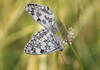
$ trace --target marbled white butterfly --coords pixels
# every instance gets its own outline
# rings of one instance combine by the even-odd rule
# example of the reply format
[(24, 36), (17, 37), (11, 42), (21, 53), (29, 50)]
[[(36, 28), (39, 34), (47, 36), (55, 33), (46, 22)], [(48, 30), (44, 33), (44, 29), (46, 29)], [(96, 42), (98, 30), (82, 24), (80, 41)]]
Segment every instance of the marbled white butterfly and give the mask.
[(63, 43), (61, 39), (59, 38), (61, 37), (59, 37), (54, 33), (58, 30), (56, 22), (54, 15), (50, 9), (46, 6), (35, 4), (30, 4), (32, 3), (28, 4), (25, 6), (25, 11), (27, 11), (33, 18), (34, 19), (45, 28), (41, 30), (40, 31), (33, 35), (31, 40), (28, 40), (30, 41), (26, 44), (24, 49), (25, 53), (30, 54), (47, 54), (54, 51), (61, 51), (63, 50), (62, 45), (63, 47)]

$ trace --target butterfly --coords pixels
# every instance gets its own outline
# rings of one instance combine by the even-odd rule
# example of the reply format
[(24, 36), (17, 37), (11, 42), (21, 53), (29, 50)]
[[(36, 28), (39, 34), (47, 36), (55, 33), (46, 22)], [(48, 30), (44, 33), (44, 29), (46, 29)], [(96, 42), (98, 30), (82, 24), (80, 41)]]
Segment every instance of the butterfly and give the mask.
[(31, 40), (29, 40), (29, 42), (25, 45), (24, 50), (25, 53), (35, 55), (42, 54), (46, 54), (50, 53), (54, 51), (62, 51), (63, 49), (62, 45), (63, 47), (63, 42), (61, 38), (54, 33), (58, 31), (57, 24), (55, 17), (51, 10), (46, 6), (35, 4), (30, 3), (26, 5), (25, 7), (25, 11), (26, 11), (28, 12), (30, 16), (32, 16), (33, 19), (37, 21), (40, 25), (44, 27), (43, 29), (42, 29), (38, 32), (32, 36)]

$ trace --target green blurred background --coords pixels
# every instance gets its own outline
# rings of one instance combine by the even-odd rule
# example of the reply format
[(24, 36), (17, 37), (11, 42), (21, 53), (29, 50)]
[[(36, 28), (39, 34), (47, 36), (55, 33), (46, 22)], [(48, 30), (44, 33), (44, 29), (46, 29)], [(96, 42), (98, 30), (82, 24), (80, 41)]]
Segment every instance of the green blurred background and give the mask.
[[(0, 70), (100, 70), (100, 0), (0, 0)], [(64, 48), (63, 55), (63, 56), (60, 55), (55, 52), (45, 55), (28, 55), (23, 52), (23, 49), (25, 45), (31, 37), (33, 33), (34, 33), (40, 30), (41, 28), (41, 27), (36, 21), (32, 19), (32, 17), (28, 15), (29, 14), (24, 11), (24, 6), (30, 2), (40, 4), (50, 7), (54, 13), (56, 17), (60, 18), (59, 19), (63, 24), (67, 28), (71, 26), (73, 27), (75, 34), (76, 37), (74, 41), (73, 42), (72, 46), (66, 46), (66, 48)]]

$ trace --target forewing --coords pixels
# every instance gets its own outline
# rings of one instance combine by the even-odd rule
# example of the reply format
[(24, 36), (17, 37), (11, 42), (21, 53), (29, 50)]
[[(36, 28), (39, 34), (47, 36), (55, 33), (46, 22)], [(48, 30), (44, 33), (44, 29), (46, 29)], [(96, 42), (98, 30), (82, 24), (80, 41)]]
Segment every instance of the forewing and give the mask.
[(59, 39), (53, 35), (53, 33), (45, 29), (43, 29), (37, 33), (36, 34), (32, 36), (32, 38), (26, 45), (24, 49), (25, 53), (30, 54), (45, 54), (49, 53), (53, 51), (58, 51), (62, 50), (61, 46), (61, 42), (60, 39)]
[(55, 19), (54, 15), (50, 9), (46, 6), (35, 4), (30, 4), (32, 3), (28, 4), (25, 6), (25, 9), (33, 18), (34, 19), (42, 25), (43, 27), (48, 28), (53, 27), (51, 26), (55, 24)]

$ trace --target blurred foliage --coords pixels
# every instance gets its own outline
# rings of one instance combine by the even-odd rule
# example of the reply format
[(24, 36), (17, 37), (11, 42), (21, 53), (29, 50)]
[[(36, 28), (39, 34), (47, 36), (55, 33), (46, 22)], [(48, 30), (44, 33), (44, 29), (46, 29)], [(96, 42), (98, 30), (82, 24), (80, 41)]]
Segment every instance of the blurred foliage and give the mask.
[[(100, 4), (100, 0), (0, 0), (0, 70), (100, 70)], [(67, 28), (71, 26), (73, 27), (75, 34), (76, 37), (71, 46), (65, 46), (63, 53), (62, 51), (62, 56), (56, 52), (51, 53), (46, 55), (28, 55), (23, 52), (24, 45), (25, 45), (27, 41), (31, 38), (32, 33), (34, 33), (40, 30), (41, 28), (41, 26), (28, 15), (24, 10), (24, 6), (30, 2), (40, 4), (42, 4), (46, 6), (49, 6), (52, 10), (57, 18), (63, 23), (60, 23), (66, 27), (64, 28)]]

